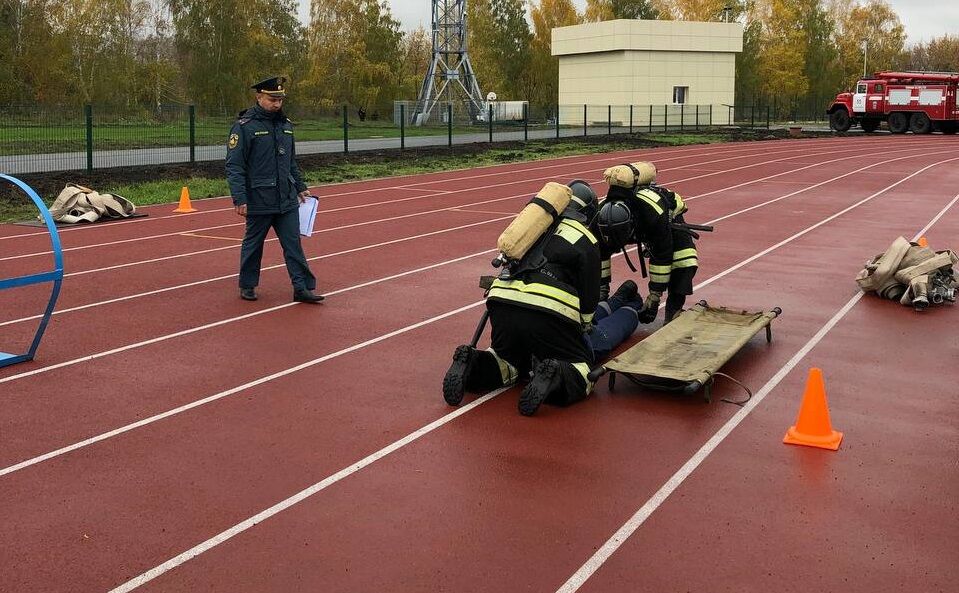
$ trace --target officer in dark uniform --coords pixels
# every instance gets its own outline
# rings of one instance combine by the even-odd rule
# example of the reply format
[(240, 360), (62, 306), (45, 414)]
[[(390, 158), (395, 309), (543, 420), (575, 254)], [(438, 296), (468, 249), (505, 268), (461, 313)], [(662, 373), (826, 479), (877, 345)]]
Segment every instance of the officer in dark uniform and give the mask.
[[(698, 257), (692, 234), (682, 229), (686, 207), (681, 196), (663, 187), (651, 184), (632, 188), (611, 186), (592, 226), (604, 245), (623, 246), (630, 244), (644, 245), (649, 253), (649, 292), (640, 315), (640, 322), (649, 323), (655, 319), (663, 292), (668, 292), (663, 323), (668, 323), (682, 308), (688, 295), (693, 294), (693, 279), (698, 269)], [(611, 253), (608, 249), (603, 254), (604, 282), (609, 283), (608, 264)]]
[(298, 205), (310, 196), (300, 170), (295, 161), (293, 126), (282, 110), (286, 78), (273, 77), (251, 86), (256, 92), (256, 102), (254, 106), (240, 113), (230, 132), (226, 162), (226, 172), (236, 213), (246, 218), (246, 231), (241, 248), (239, 282), (241, 299), (253, 301), (258, 298), (254, 287), (258, 285), (264, 241), (269, 229), (273, 228), (283, 250), (286, 266), (293, 285), (293, 301), (315, 303), (323, 301), (324, 297), (314, 293), (316, 280), (309, 267), (300, 242)]

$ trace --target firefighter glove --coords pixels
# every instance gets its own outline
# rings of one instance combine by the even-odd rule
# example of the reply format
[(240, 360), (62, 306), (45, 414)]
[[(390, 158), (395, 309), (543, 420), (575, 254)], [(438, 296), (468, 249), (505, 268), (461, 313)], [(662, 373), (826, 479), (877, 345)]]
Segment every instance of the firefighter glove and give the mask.
[(656, 319), (661, 298), (661, 293), (657, 292), (650, 292), (644, 302), (643, 309), (639, 315), (639, 321), (642, 323), (650, 323)]

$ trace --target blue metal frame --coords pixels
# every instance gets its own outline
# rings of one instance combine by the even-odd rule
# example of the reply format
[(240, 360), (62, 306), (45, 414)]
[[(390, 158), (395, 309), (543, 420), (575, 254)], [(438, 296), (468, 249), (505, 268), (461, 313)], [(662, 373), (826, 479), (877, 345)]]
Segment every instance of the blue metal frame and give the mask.
[(0, 352), (0, 368), (33, 359), (43, 334), (52, 315), (61, 287), (63, 276), (63, 253), (58, 233), (50, 212), (36, 192), (29, 186), (20, 180), (11, 176), (0, 174), (0, 178), (11, 183), (19, 188), (30, 197), (40, 212), (51, 238), (55, 267), (54, 271), (6, 279), (0, 279), (0, 290), (48, 282), (53, 282), (53, 289), (43, 317), (39, 325), (35, 336), (27, 353), (18, 355)]

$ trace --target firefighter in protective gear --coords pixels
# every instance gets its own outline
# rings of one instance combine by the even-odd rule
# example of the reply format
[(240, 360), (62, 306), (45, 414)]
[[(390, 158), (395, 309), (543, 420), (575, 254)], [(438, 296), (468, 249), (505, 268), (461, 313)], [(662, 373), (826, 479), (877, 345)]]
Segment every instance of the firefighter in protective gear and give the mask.
[(443, 384), (444, 398), (449, 405), (460, 405), (465, 391), (484, 393), (499, 387), (511, 385), (532, 371), (532, 377), (519, 396), (518, 407), (521, 414), (532, 416), (543, 402), (559, 405), (568, 405), (585, 398), (593, 386), (586, 378), (593, 362), (593, 355), (583, 332), (590, 328), (599, 299), (600, 257), (597, 240), (582, 222), (564, 215), (528, 255), (544, 263), (537, 266), (518, 266), (516, 274), (505, 274), (496, 279), (487, 293), (486, 305), (492, 330), (490, 350), (480, 351), (468, 345), (458, 346)]
[(646, 185), (630, 188), (612, 185), (597, 215), (594, 227), (608, 248), (603, 250), (604, 281), (608, 284), (611, 275), (606, 274), (612, 253), (628, 244), (636, 244), (646, 248), (649, 256), (649, 290), (639, 321), (650, 324), (656, 317), (664, 292), (668, 292), (665, 307), (664, 323), (668, 323), (683, 308), (687, 296), (693, 293), (693, 279), (698, 268), (698, 259), (693, 237), (689, 232), (675, 227), (674, 223), (683, 224), (686, 207), (680, 195), (651, 183)]

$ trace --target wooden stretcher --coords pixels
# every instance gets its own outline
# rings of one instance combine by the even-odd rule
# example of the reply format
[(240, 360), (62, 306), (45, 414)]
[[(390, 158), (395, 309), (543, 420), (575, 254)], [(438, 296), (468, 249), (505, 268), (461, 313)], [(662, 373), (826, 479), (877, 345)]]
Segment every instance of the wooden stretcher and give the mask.
[(771, 322), (783, 312), (778, 306), (767, 312), (734, 311), (721, 307), (711, 307), (703, 300), (677, 316), (669, 323), (631, 348), (591, 371), (588, 378), (595, 383), (602, 375), (609, 373), (609, 389), (614, 389), (616, 373), (620, 373), (639, 386), (652, 389), (680, 392), (689, 395), (704, 387), (706, 401), (711, 401), (711, 388), (715, 377), (723, 366), (759, 332), (765, 328), (767, 343), (772, 341)]

